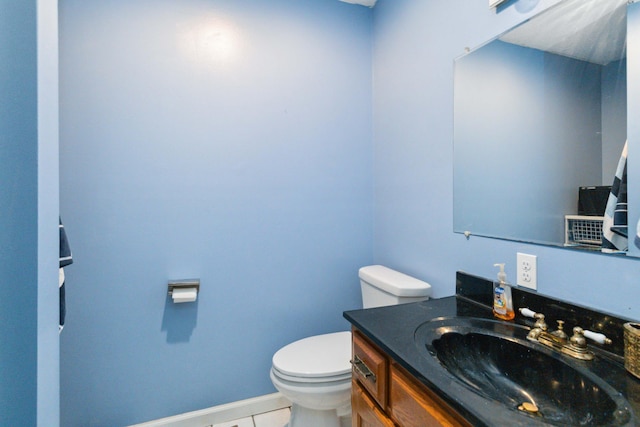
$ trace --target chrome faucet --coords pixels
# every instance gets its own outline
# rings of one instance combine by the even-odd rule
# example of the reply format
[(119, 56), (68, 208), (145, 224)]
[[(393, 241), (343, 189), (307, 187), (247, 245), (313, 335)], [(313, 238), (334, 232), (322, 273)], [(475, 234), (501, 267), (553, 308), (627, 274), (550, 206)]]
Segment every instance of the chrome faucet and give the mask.
[(520, 308), (519, 311), (523, 316), (537, 319), (533, 327), (526, 338), (539, 343), (570, 356), (582, 360), (592, 360), (594, 357), (594, 353), (588, 350), (586, 338), (591, 339), (601, 344), (606, 344), (610, 345), (613, 342), (603, 334), (585, 330), (578, 326), (573, 328), (573, 335), (569, 338), (563, 329), (564, 325), (564, 321), (560, 320), (556, 321), (558, 325), (556, 331), (548, 332), (544, 314), (535, 312), (527, 308)]

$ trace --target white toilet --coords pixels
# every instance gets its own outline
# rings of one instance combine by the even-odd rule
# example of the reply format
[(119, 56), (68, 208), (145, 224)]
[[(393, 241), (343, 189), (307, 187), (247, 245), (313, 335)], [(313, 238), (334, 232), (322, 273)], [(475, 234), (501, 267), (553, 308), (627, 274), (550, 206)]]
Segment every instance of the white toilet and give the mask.
[[(308, 337), (289, 344), (277, 351), (273, 357), (270, 377), (276, 389), (292, 402), (292, 411), (288, 427), (342, 427), (351, 426), (351, 409), (350, 405), (351, 383), (351, 333), (347, 331)], [(380, 265), (374, 265), (361, 268), (359, 274), (364, 308), (393, 305), (429, 299), (432, 287), (427, 283)]]

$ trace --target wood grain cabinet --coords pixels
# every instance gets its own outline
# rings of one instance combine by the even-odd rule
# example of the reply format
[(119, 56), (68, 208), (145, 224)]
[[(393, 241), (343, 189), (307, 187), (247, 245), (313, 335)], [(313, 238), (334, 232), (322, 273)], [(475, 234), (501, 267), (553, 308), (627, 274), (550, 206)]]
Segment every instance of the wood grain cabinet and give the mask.
[(356, 329), (353, 329), (353, 376), (352, 399), (352, 426), (360, 427), (472, 427), (465, 419), (449, 406), (435, 393), (416, 379)]
[(395, 427), (395, 424), (391, 420), (379, 407), (372, 399), (366, 391), (360, 386), (359, 382), (354, 380), (352, 386), (352, 427)]

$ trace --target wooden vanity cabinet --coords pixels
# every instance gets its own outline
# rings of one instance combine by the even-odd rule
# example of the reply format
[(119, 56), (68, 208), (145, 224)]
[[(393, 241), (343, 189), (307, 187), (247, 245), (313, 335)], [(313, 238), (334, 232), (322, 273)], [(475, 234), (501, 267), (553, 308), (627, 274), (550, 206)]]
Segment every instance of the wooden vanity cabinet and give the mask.
[(352, 426), (360, 427), (472, 427), (467, 421), (427, 387), (418, 381), (357, 330), (353, 330)]
[(372, 399), (367, 392), (361, 387), (359, 382), (354, 380), (352, 383), (352, 427), (395, 427), (395, 424), (386, 415)]

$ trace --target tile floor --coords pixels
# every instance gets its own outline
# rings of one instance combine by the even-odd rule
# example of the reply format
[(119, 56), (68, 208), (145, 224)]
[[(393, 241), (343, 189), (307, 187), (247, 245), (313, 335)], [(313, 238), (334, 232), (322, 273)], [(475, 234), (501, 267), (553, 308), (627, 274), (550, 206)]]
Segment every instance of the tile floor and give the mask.
[(232, 421), (212, 425), (206, 427), (285, 427), (289, 420), (290, 414), (290, 408), (283, 408), (283, 409), (256, 415)]

